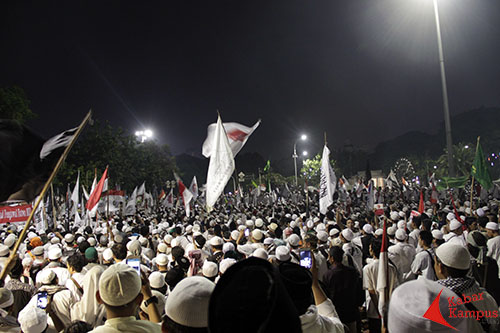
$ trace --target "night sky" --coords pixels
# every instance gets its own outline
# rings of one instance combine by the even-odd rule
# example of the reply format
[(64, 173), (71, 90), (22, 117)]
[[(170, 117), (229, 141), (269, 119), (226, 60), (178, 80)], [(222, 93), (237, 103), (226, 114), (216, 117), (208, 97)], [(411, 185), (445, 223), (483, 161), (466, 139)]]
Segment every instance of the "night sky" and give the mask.
[[(281, 158), (291, 155), (294, 140), (303, 132), (309, 134), (310, 142), (299, 148), (319, 153), (325, 130), (331, 147), (340, 147), (348, 142), (360, 147), (372, 148), (379, 142), (412, 130), (435, 131), (443, 120), (441, 86), (432, 0), (254, 1), (206, 1), (49, 1), (3, 2), (0, 6), (0, 33), (2, 44), (0, 55), (0, 86), (18, 85), (25, 89), (39, 118), (28, 124), (45, 138), (77, 125), (91, 106), (97, 119), (106, 120), (131, 132), (150, 127), (160, 143), (169, 143), (174, 153), (200, 152), (208, 124), (216, 121), (216, 110), (220, 111), (223, 121), (236, 121), (251, 127), (260, 117), (263, 121), (242, 152), (258, 151), (266, 158)], [(439, 0), (451, 114), (456, 114), (481, 106), (500, 106), (500, 0)]]

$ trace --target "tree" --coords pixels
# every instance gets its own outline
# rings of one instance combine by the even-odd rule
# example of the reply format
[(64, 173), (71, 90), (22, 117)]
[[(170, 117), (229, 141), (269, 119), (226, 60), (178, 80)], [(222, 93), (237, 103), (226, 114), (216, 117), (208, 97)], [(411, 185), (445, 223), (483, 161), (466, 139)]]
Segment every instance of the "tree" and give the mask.
[(0, 119), (11, 119), (19, 121), (22, 124), (29, 120), (36, 118), (36, 114), (31, 111), (30, 106), (30, 101), (27, 97), (25, 91), (21, 88), (17, 86), (12, 86), (10, 87), (0, 88)]
[[(314, 186), (319, 186), (321, 173), (321, 155), (317, 154), (313, 159), (307, 159), (303, 161), (303, 166), (300, 171), (302, 175), (304, 175), (308, 179), (309, 185)], [(335, 161), (331, 159), (330, 162), (336, 174), (340, 174), (340, 173)]]
[[(457, 174), (456, 176), (462, 176), (469, 175), (474, 158), (475, 154), (475, 145), (469, 144), (460, 143), (453, 146), (453, 155), (452, 155), (456, 170)], [(447, 149), (444, 149), (444, 154), (440, 156), (436, 162), (437, 168), (436, 173), (437, 177), (448, 176), (448, 168)]]
[(167, 179), (172, 179), (172, 171), (176, 170), (175, 161), (167, 145), (162, 145), (149, 141), (140, 143), (135, 136), (125, 134), (121, 128), (115, 128), (106, 123), (96, 121), (94, 126), (88, 128), (78, 140), (67, 158), (65, 164), (58, 174), (56, 184), (65, 187), (67, 183), (74, 184), (79, 170), (82, 177), (80, 181), (88, 190), (94, 178), (94, 173), (96, 170), (98, 178), (109, 164), (109, 187), (114, 188), (117, 184), (123, 189), (131, 191), (134, 187), (146, 182), (147, 188), (151, 189), (156, 186), (159, 190)]

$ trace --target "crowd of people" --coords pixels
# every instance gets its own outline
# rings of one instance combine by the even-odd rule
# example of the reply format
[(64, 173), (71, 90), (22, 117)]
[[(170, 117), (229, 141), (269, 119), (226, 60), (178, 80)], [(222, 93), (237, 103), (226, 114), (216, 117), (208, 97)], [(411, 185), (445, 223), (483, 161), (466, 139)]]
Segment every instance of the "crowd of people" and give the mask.
[[(418, 201), (405, 199), (396, 195), (385, 201), (381, 216), (370, 209), (352, 191), (349, 205), (333, 204), (325, 215), (320, 214), (315, 200), (250, 204), (229, 205), (224, 203), (207, 213), (201, 204), (193, 206), (191, 217), (187, 217), (181, 208), (157, 208), (154, 213), (140, 212), (133, 216), (98, 217), (91, 225), (64, 229), (64, 223), (54, 230), (30, 230), (12, 260), (8, 260), (23, 226), (4, 225), (0, 237), (0, 265), (9, 269), (0, 292), (0, 331), (32, 333), (51, 332), (359, 332), (437, 332), (458, 330), (465, 332), (495, 332), (499, 329), (500, 275), (499, 269), (500, 247), (498, 206), (495, 200), (488, 200), (479, 206), (457, 197), (454, 202), (425, 203), (425, 211), (417, 213)], [(386, 242), (388, 256), (386, 290), (380, 291), (379, 258)], [(379, 306), (384, 298), (388, 301), (387, 312)], [(429, 315), (437, 308), (442, 320)]]

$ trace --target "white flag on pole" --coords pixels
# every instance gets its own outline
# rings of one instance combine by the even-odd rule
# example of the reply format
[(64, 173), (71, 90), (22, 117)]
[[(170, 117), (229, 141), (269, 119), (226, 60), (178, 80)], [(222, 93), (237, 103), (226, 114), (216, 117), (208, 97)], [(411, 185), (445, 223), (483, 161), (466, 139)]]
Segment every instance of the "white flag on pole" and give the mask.
[[(250, 136), (260, 124), (260, 119), (252, 127), (248, 127), (238, 123), (232, 122), (222, 124), (226, 133), (230, 148), (232, 152), (234, 158), (243, 147)], [(217, 124), (213, 123), (208, 126), (207, 133), (207, 137), (203, 144), (202, 150), (202, 154), (208, 159), (213, 151), (214, 137), (216, 133)]]
[(335, 192), (337, 180), (334, 172), (330, 164), (329, 157), (330, 152), (328, 148), (325, 143), (323, 151), (322, 159), (321, 164), (321, 172), (319, 198), (320, 214), (327, 214), (327, 209), (333, 202), (333, 196)]
[(190, 215), (190, 203), (193, 198), (193, 194), (186, 187), (180, 178), (176, 173), (174, 173), (174, 177), (177, 181), (179, 190), (179, 194), (183, 201), (186, 214), (187, 217), (191, 216)]
[(127, 216), (134, 215), (136, 212), (136, 208), (137, 192), (137, 188), (136, 186), (125, 208), (125, 215)]
[(76, 184), (74, 188), (71, 196), (71, 200), (73, 203), (73, 208), (72, 213), (76, 213), (78, 208), (79, 200), (79, 176), (80, 172), (78, 170), (78, 174)]
[(190, 185), (189, 189), (193, 196), (193, 200), (195, 201), (198, 197), (199, 196), (198, 192), (198, 188), (196, 176), (194, 176)]
[(218, 116), (217, 124), (212, 138), (210, 155), (210, 160), (208, 170), (206, 188), (206, 203), (209, 211), (215, 204), (220, 195), (221, 195), (235, 168), (234, 157), (229, 141), (223, 126), (220, 116)]

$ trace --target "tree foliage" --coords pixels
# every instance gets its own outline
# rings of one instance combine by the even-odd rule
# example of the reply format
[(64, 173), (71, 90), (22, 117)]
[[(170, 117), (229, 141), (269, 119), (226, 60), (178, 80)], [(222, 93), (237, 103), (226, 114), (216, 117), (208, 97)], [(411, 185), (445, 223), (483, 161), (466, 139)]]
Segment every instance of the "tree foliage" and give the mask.
[[(303, 165), (300, 171), (301, 175), (307, 178), (309, 185), (314, 186), (319, 186), (321, 173), (321, 162), (322, 156), (318, 153), (314, 158), (310, 159), (303, 160)], [(336, 174), (339, 175), (341, 171), (337, 167), (335, 160), (330, 159), (330, 163)]]
[(31, 111), (30, 106), (30, 101), (27, 97), (25, 91), (21, 88), (17, 86), (8, 87), (0, 88), (0, 119), (11, 119), (19, 121), (22, 124), (29, 120), (36, 118), (36, 114)]
[(172, 173), (176, 168), (174, 159), (167, 145), (160, 145), (151, 141), (140, 143), (135, 136), (128, 135), (120, 128), (114, 128), (107, 123), (101, 123), (96, 121), (94, 125), (86, 129), (75, 145), (67, 158), (63, 167), (57, 177), (56, 185), (74, 184), (79, 170), (81, 175), (80, 182), (89, 190), (96, 169), (98, 180), (104, 170), (108, 165), (109, 185), (112, 188), (119, 186), (123, 189), (130, 191), (145, 181), (147, 188), (151, 189), (155, 186), (159, 189), (166, 180), (173, 178)]

